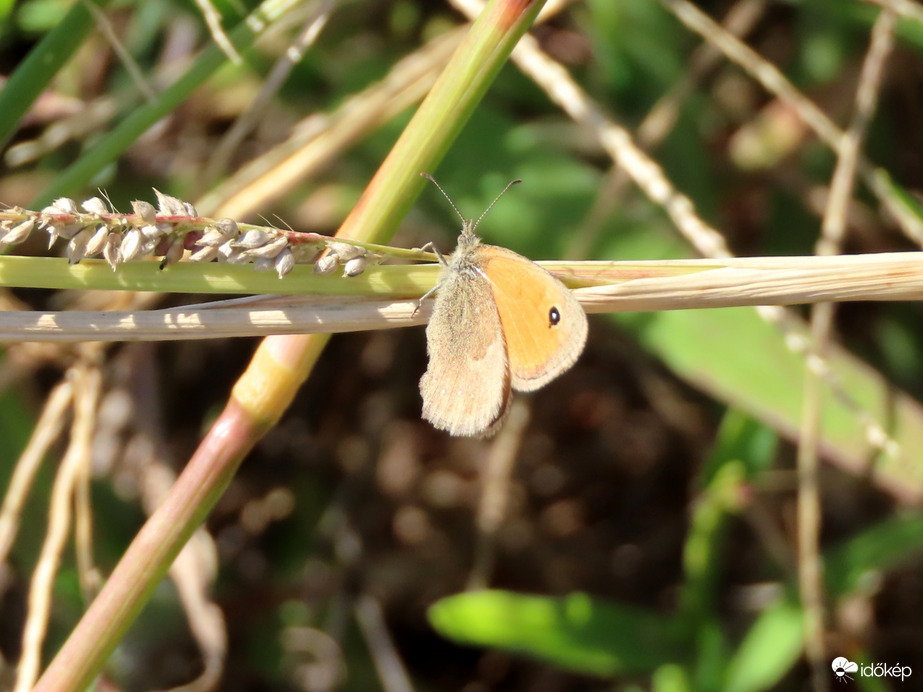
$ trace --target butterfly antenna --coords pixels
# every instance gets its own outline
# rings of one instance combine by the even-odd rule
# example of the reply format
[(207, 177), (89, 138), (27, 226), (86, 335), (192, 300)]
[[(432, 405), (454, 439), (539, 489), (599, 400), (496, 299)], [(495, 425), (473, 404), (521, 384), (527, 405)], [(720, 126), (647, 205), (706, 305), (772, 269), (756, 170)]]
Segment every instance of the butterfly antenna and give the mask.
[(433, 183), (439, 190), (447, 200), (462, 222), (465, 227), (470, 223), (462, 214), (449, 195), (432, 175), (425, 172), (421, 172), (420, 175)]
[(522, 179), (515, 179), (508, 183), (506, 187), (502, 190), (478, 218), (474, 223), (472, 227), (472, 231), (476, 229), (480, 222), (504, 194), (513, 186), (522, 182)]
[(473, 233), (483, 218), (503, 195), (514, 185), (522, 182), (521, 178), (512, 181), (504, 188), (484, 211), (476, 221), (473, 221), (465, 218), (453, 201), (434, 177), (430, 173), (421, 172), (421, 176), (432, 182), (439, 190), (447, 200), (461, 220), (466, 231)]

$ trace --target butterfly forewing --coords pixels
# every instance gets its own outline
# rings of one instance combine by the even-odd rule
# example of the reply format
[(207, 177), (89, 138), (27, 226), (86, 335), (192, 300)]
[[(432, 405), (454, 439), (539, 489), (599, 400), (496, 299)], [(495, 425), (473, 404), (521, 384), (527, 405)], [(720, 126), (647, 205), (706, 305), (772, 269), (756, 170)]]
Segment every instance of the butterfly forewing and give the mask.
[(536, 264), (524, 257), (506, 249), (490, 246), (481, 246), (487, 253), (482, 268), (491, 285), (500, 321), (506, 340), (512, 387), (520, 391), (531, 391), (539, 388), (565, 371), (576, 361), (583, 349), (587, 332), (586, 315), (573, 293), (558, 280)]

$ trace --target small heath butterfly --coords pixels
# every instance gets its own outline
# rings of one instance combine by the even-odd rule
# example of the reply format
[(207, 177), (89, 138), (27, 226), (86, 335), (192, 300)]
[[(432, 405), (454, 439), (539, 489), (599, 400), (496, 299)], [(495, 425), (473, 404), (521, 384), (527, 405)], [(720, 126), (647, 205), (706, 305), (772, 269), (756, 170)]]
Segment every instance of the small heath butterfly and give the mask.
[(584, 348), (587, 332), (586, 314), (573, 294), (561, 282), (532, 261), (508, 249), (482, 244), (474, 230), (492, 205), (475, 221), (465, 219), (438, 183), (429, 174), (422, 174), (437, 185), (464, 222), (456, 249), (447, 260), (437, 251), (442, 267), (437, 285), (433, 312), (426, 330), (429, 364), (419, 383), (423, 401), (422, 416), (436, 427), (458, 436), (484, 436), (493, 434), (503, 421), (511, 399), (511, 389), (526, 392), (537, 390), (572, 366)]

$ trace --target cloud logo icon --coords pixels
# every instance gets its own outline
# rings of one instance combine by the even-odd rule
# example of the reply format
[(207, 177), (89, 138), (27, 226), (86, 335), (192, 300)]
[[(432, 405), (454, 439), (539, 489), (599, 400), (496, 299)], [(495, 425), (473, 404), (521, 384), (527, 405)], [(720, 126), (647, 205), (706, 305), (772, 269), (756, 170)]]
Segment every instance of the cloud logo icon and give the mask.
[(854, 673), (858, 671), (858, 664), (850, 661), (844, 657), (837, 657), (832, 662), (831, 666), (838, 681), (844, 682), (853, 679), (847, 673)]

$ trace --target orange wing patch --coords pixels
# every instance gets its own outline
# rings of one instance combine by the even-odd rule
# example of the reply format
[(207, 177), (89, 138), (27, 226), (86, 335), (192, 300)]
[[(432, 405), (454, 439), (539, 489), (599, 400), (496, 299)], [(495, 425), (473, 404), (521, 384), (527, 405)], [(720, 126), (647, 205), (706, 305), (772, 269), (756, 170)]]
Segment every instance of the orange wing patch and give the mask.
[(513, 388), (522, 391), (531, 391), (539, 388), (569, 368), (581, 353), (586, 340), (587, 326), (585, 313), (572, 293), (559, 281), (533, 262), (511, 251), (491, 246), (482, 246), (484, 263), (481, 267), (491, 284), (507, 346)]

